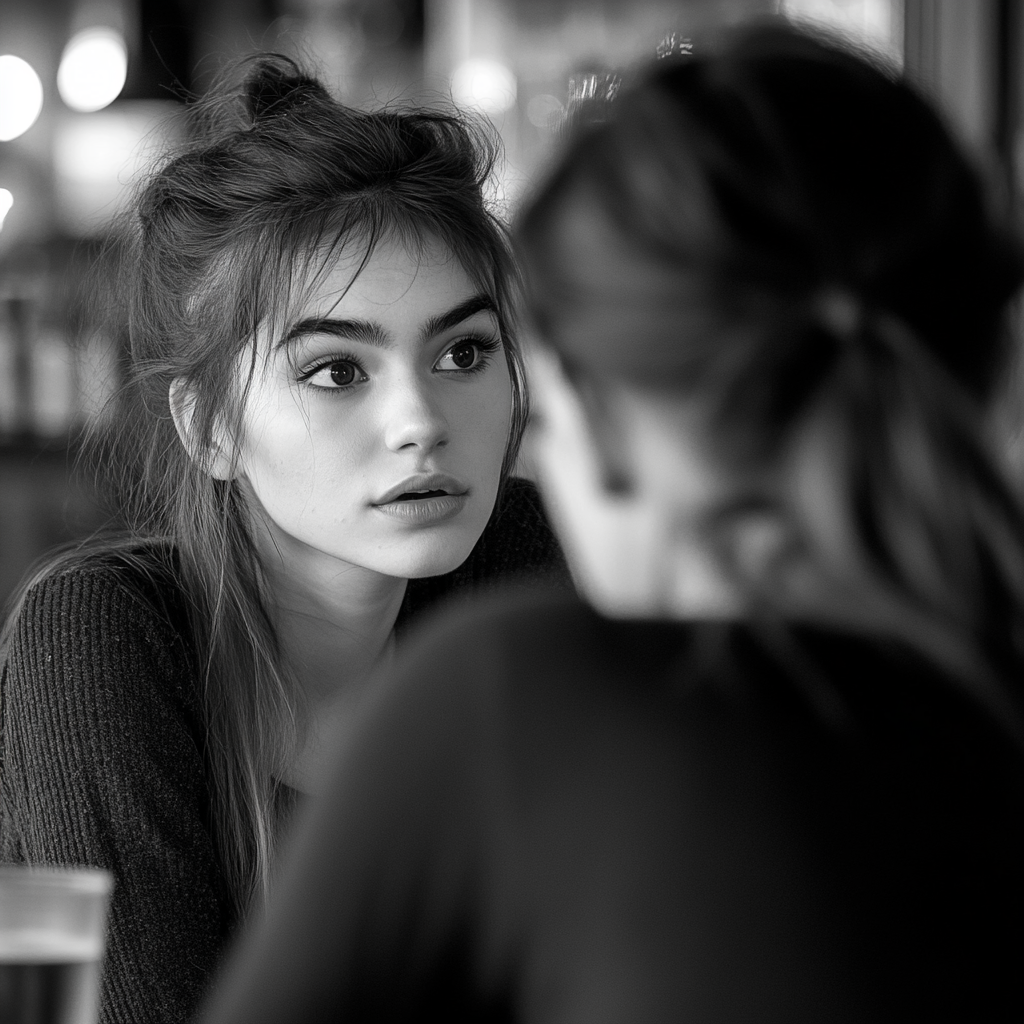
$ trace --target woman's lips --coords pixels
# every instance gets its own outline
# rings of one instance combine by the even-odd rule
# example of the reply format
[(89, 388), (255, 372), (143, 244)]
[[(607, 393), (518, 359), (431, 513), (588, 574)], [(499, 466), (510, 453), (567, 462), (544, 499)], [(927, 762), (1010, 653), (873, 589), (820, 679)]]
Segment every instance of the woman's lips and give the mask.
[(459, 514), (468, 502), (468, 493), (452, 494), (431, 490), (419, 496), (413, 493), (404, 493), (402, 498), (374, 505), (375, 509), (390, 517), (412, 525), (428, 525), (442, 522)]
[(429, 500), (438, 495), (455, 496), (465, 495), (469, 489), (459, 480), (441, 472), (421, 472), (410, 476), (392, 486), (373, 502), (375, 507), (381, 507), (392, 504), (400, 500)]

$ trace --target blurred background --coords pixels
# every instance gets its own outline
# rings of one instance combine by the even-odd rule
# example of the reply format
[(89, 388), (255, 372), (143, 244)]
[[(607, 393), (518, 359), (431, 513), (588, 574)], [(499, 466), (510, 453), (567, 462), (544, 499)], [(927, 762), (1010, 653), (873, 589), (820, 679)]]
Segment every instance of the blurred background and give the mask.
[(0, 601), (4, 600), (31, 562), (52, 545), (86, 535), (117, 514), (104, 506), (88, 473), (75, 470), (82, 428), (101, 421), (105, 402), (117, 387), (123, 339), (102, 315), (102, 246), (132, 180), (180, 138), (184, 101), (203, 92), (225, 63), (254, 50), (273, 49), (296, 56), (316, 67), (342, 100), (363, 107), (391, 101), (471, 106), (493, 119), (506, 145), (498, 195), (512, 208), (525, 183), (550, 152), (565, 105), (600, 90), (610, 71), (667, 50), (684, 49), (707, 28), (769, 13), (824, 24), (885, 56), (936, 98), (966, 142), (1015, 196), (1024, 184), (1024, 0), (0, 0)]

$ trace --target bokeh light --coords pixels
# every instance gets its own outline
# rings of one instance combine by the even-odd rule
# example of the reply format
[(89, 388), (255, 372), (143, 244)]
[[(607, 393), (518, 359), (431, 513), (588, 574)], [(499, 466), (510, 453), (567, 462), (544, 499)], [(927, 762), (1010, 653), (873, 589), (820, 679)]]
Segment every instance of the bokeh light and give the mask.
[(75, 235), (101, 234), (106, 230), (127, 197), (127, 188), (139, 173), (143, 173), (180, 142), (180, 105), (172, 101), (144, 101), (125, 99), (103, 110), (76, 114), (68, 112), (55, 125), (52, 152), (58, 217), (67, 231)]
[(2, 230), (4, 220), (13, 205), (14, 199), (12, 194), (8, 189), (0, 188), (0, 230)]
[(527, 117), (531, 124), (543, 129), (553, 129), (559, 124), (564, 113), (563, 105), (558, 98), (550, 94), (539, 94), (532, 97), (527, 104)]
[(465, 61), (456, 68), (451, 77), (451, 87), (453, 100), (461, 106), (477, 109), (489, 115), (501, 114), (515, 104), (517, 92), (516, 78), (512, 71), (499, 61), (485, 58), (473, 58)]
[(58, 91), (66, 105), (77, 112), (92, 112), (104, 108), (117, 98), (125, 84), (127, 72), (127, 50), (123, 37), (113, 29), (98, 27), (79, 32), (70, 40), (65, 48), (57, 74)]
[(9, 141), (21, 135), (34, 124), (42, 108), (43, 100), (43, 88), (39, 77), (31, 65), (19, 57), (7, 54), (0, 57), (0, 141)]

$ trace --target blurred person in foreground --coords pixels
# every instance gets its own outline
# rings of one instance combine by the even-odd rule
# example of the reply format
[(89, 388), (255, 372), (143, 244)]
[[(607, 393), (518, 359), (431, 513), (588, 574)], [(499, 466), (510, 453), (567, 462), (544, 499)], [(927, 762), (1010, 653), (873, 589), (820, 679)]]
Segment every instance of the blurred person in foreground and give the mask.
[(1024, 534), (1020, 504), (1004, 481), (985, 434), (986, 405), (1004, 367), (1007, 305), (1023, 278), (1020, 252), (988, 205), (979, 180), (934, 113), (904, 83), (858, 54), (779, 25), (743, 29), (704, 54), (662, 63), (611, 106), (608, 122), (581, 130), (534, 197), (518, 228), (531, 288), (541, 484), (587, 603), (530, 598), (466, 610), (420, 642), (365, 702), (357, 728), (338, 746), (326, 786), (300, 830), (268, 918), (243, 945), (203, 1020), (209, 1024), (416, 1020), (560, 1022), (1020, 1020), (1024, 1014), (1024, 758), (1020, 708), (1024, 668)]

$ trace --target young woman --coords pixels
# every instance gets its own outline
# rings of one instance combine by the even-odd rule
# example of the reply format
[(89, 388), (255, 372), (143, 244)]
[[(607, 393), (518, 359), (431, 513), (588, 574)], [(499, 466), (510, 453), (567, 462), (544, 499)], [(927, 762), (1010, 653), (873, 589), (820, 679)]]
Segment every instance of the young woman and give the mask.
[(345, 715), (345, 701), (370, 669), (388, 660), (406, 623), (447, 594), (475, 591), (511, 578), (566, 575), (532, 487), (511, 478), (526, 404), (509, 306), (515, 275), (504, 233), (482, 198), (491, 163), (487, 142), (458, 118), (425, 111), (362, 113), (345, 108), (283, 57), (253, 61), (239, 90), (222, 89), (196, 109), (194, 140), (138, 191), (120, 285), (129, 301), (130, 380), (114, 435), (129, 536), (57, 560), (31, 581), (6, 629), (2, 700), (2, 859), (38, 864), (94, 864), (113, 870), (115, 885), (102, 999), (103, 1022), (182, 1022), (190, 1017), (231, 928), (269, 886), (276, 840), (308, 778), (324, 722)]
[(266, 925), (248, 943), (205, 1019), (215, 1024), (424, 1019), (551, 1022), (1019, 1020), (1024, 1012), (1020, 973), (1024, 945), (1024, 731), (1024, 521), (984, 435), (985, 407), (1002, 371), (1007, 303), (1022, 281), (1022, 259), (939, 120), (904, 82), (835, 46), (780, 27), (755, 27), (695, 57), (663, 62), (572, 142), (521, 222), (536, 324), (541, 486), (590, 607), (558, 599), (476, 609), (429, 637), (371, 693), (302, 829)]

